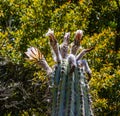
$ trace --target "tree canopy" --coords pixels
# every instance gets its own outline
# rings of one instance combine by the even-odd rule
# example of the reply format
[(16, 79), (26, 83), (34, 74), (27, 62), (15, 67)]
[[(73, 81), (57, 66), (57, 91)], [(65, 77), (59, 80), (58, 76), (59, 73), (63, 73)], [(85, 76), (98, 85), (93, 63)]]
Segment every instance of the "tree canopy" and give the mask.
[(95, 49), (88, 54), (84, 57), (88, 62), (92, 71), (92, 78), (89, 83), (90, 87), (90, 91), (92, 96), (94, 113), (98, 116), (103, 115), (109, 116), (110, 115), (120, 115), (120, 65), (120, 16), (120, 4), (119, 0), (57, 0), (0, 0), (0, 115), (31, 115), (33, 114), (41, 116), (45, 116), (50, 114), (50, 104), (49, 85), (47, 76), (43, 70), (38, 66), (26, 60), (24, 52), (31, 46), (37, 47), (44, 55), (47, 61), (51, 67), (55, 64), (52, 58), (49, 45), (48, 39), (45, 35), (49, 28), (53, 29), (55, 31), (55, 35), (60, 44), (63, 39), (65, 32), (71, 32), (70, 40), (72, 43), (74, 36), (74, 32), (79, 29), (83, 30), (84, 34), (81, 49), (90, 47), (95, 45)]

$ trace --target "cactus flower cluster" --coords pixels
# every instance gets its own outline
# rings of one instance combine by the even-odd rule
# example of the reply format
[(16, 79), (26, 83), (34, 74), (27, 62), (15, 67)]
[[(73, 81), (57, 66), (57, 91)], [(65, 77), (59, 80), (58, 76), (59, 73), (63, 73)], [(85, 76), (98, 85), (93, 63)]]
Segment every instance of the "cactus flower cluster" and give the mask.
[[(83, 31), (81, 30), (77, 30), (75, 33), (74, 41), (71, 48), (69, 46), (70, 32), (66, 33), (65, 34), (63, 41), (64, 42), (60, 45), (55, 37), (53, 29), (52, 31), (50, 28), (46, 34), (49, 38), (49, 42), (53, 55), (54, 53), (53, 58), (57, 64), (55, 68), (54, 69), (50, 68), (50, 67), (42, 54), (37, 48), (33, 47), (28, 48), (26, 53), (25, 51), (25, 53), (31, 61), (33, 61), (40, 65), (46, 72), (49, 76), (50, 74), (51, 82), (52, 86), (53, 84), (52, 91), (51, 89), (53, 95), (52, 104), (52, 108), (51, 115), (54, 116), (93, 116), (93, 114), (91, 106), (91, 99), (89, 93), (88, 81), (92, 78), (91, 77), (91, 71), (89, 66), (86, 60), (82, 60), (82, 57), (87, 53), (94, 49), (93, 47), (87, 49), (83, 49), (78, 55), (77, 52), (81, 44), (83, 33)], [(88, 75), (88, 80), (86, 78), (84, 74), (86, 72)], [(70, 52), (70, 53), (68, 52), (69, 50)]]

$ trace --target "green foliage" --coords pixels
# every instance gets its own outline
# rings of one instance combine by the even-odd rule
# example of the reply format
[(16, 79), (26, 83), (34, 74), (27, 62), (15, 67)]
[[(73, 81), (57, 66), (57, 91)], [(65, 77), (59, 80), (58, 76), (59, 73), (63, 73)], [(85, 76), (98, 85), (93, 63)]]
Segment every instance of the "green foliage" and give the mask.
[(56, 32), (56, 36), (58, 39), (60, 41), (62, 37), (60, 36), (64, 34), (64, 32), (71, 32), (72, 36), (71, 36), (73, 39), (73, 31), (74, 33), (77, 29), (81, 29), (85, 31), (87, 30), (87, 27), (89, 23), (89, 21), (87, 21), (91, 12), (91, 6), (89, 6), (89, 9), (85, 4), (79, 3), (77, 5), (72, 3), (71, 4), (69, 3), (65, 3), (67, 4), (62, 4), (64, 5), (60, 6), (60, 8), (56, 8), (54, 11), (50, 21), (51, 23), (51, 28), (55, 30)]
[[(26, 115), (30, 112), (33, 112), (40, 108), (40, 111), (42, 108), (42, 116), (47, 115), (46, 111), (47, 107), (41, 103), (42, 99), (41, 94), (46, 95), (47, 87), (43, 87), (47, 85), (43, 82), (45, 78), (45, 83), (48, 81), (45, 74), (41, 68), (36, 67), (36, 65), (32, 63), (26, 62), (24, 53), (29, 46), (34, 46), (40, 49), (44, 55), (51, 67), (54, 65), (51, 54), (50, 53), (50, 49), (48, 43), (48, 39), (44, 36), (49, 27), (55, 30), (56, 37), (61, 44), (62, 39), (65, 32), (71, 32), (71, 37), (73, 39), (74, 33), (77, 29), (81, 29), (85, 32), (84, 37), (82, 43), (82, 47), (85, 48), (90, 47), (96, 45), (95, 50), (91, 52), (85, 57), (88, 61), (92, 70), (93, 74), (92, 78), (89, 84), (90, 85), (93, 102), (93, 107), (96, 115), (120, 115), (120, 88), (119, 84), (120, 80), (120, 73), (119, 69), (120, 69), (119, 63), (120, 59), (119, 42), (120, 34), (119, 13), (120, 15), (119, 4), (120, 4), (118, 0), (81, 0), (76, 2), (76, 0), (69, 2), (65, 0), (60, 2), (52, 0), (53, 1), (43, 0), (0, 0), (0, 56), (5, 58), (7, 62), (9, 61), (13, 63), (3, 65), (1, 57), (0, 60), (0, 85), (2, 88), (6, 87), (6, 91), (11, 84), (11, 88), (15, 88), (14, 93), (8, 100), (11, 105), (15, 101), (23, 100), (18, 94), (26, 97), (25, 93), (18, 91), (18, 86), (15, 86), (16, 83), (21, 83), (20, 88), (23, 84), (25, 78), (25, 87), (23, 87), (27, 92), (28, 95), (30, 93), (29, 99), (27, 102), (26, 108), (24, 108), (23, 104), (17, 108), (16, 112), (13, 107), (3, 107), (7, 104), (0, 96), (0, 103), (4, 103), (1, 106), (1, 112), (7, 111), (6, 113), (20, 113)], [(32, 89), (36, 87), (33, 83), (35, 78), (36, 83), (41, 83), (33, 93), (36, 94), (31, 96)], [(35, 99), (34, 104), (31, 100)], [(3, 70), (3, 66), (4, 67), (8, 67)], [(27, 83), (29, 79), (31, 82)], [(38, 89), (40, 89), (38, 93), (37, 92)], [(15, 70), (19, 70), (18, 72)], [(72, 39), (69, 40), (72, 41)], [(33, 106), (36, 105), (36, 107)]]
[(49, 95), (47, 79), (43, 79), (41, 80), (39, 79), (41, 77), (34, 73), (36, 73), (40, 70), (39, 68), (31, 67), (27, 67), (27, 68), (22, 65), (14, 64), (3, 59), (4, 60), (0, 63), (4, 63), (2, 64), (4, 65), (0, 65), (0, 110), (1, 108), (0, 115), (2, 116), (7, 115), (5, 116), (26, 115), (39, 115), (43, 116), (49, 114), (50, 112), (48, 98), (50, 98), (45, 96), (49, 96)]

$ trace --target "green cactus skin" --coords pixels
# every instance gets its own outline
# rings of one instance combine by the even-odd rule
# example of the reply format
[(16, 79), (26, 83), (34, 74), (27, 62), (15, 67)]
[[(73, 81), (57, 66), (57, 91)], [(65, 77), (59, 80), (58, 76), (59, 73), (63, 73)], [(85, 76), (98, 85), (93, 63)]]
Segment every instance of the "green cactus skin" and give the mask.
[(60, 78), (60, 72), (61, 66), (59, 65), (57, 65), (55, 69), (55, 71), (53, 75), (51, 75), (55, 77), (52, 77), (52, 78), (54, 82), (54, 86), (52, 91), (53, 95), (53, 100), (52, 109), (54, 109), (53, 113), (52, 111), (52, 116), (57, 116), (57, 109), (58, 105), (57, 107), (58, 103), (57, 105), (58, 97), (58, 89)]
[(88, 83), (84, 75), (83, 70), (83, 69), (79, 67), (75, 67), (74, 71), (72, 72), (70, 72), (71, 67), (69, 65), (67, 60), (63, 60), (62, 63), (57, 65), (54, 72), (53, 72), (52, 76), (53, 76), (52, 78), (54, 82), (54, 84), (52, 90), (53, 95), (52, 106), (52, 115), (50, 116), (93, 116), (93, 114), (91, 106), (91, 99), (90, 97)]

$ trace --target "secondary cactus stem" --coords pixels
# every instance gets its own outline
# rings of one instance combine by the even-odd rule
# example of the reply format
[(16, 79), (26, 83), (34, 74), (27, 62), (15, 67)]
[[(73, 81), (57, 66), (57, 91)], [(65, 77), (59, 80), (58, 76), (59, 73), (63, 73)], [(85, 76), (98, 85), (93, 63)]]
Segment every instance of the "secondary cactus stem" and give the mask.
[(79, 49), (81, 40), (82, 40), (83, 32), (82, 30), (78, 30), (75, 32), (75, 36), (72, 48), (71, 49), (71, 53), (75, 55), (76, 54), (78, 49)]
[(54, 30), (53, 32), (50, 28), (46, 34), (46, 37), (47, 35), (50, 39), (50, 45), (52, 49), (52, 52), (53, 50), (55, 57), (54, 55), (55, 59), (54, 57), (55, 61), (58, 61), (56, 62), (60, 63), (62, 59), (59, 49), (59, 46), (57, 41), (54, 35)]

